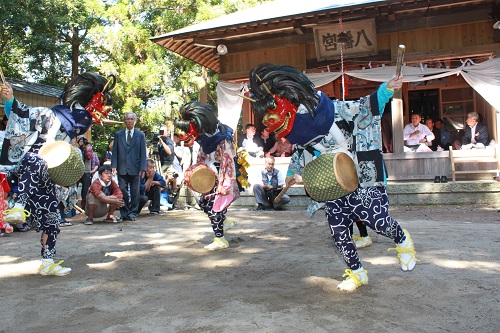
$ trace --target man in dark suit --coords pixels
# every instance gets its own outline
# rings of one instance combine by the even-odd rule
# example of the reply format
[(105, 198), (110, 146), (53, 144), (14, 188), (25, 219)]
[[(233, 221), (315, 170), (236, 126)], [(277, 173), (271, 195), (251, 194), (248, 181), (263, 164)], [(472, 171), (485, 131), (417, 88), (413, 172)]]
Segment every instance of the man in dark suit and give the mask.
[(125, 220), (135, 221), (138, 213), (140, 190), (140, 175), (143, 175), (146, 169), (146, 142), (144, 133), (134, 128), (137, 118), (136, 114), (132, 112), (125, 112), (124, 119), (126, 129), (118, 131), (115, 134), (112, 154), (111, 165), (114, 174), (118, 174), (118, 181), (120, 189), (123, 194), (123, 199), (125, 206), (120, 208), (121, 218)]
[(469, 112), (467, 115), (467, 121), (466, 119), (467, 126), (464, 133), (462, 140), (462, 146), (470, 144), (476, 145), (476, 147), (479, 142), (485, 146), (489, 145), (489, 139), (488, 130), (487, 126), (479, 121), (479, 114), (476, 112)]

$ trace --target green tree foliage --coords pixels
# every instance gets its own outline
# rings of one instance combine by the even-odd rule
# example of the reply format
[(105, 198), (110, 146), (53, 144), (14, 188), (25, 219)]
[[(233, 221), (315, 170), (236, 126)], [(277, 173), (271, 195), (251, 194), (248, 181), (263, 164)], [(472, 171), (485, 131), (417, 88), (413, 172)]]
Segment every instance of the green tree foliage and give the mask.
[[(0, 0), (0, 17), (3, 22), (0, 32), (0, 65), (8, 77), (31, 80), (42, 83), (61, 86), (78, 73), (91, 70), (106, 75), (116, 75), (117, 84), (113, 94), (115, 98), (114, 109), (109, 118), (120, 122), (125, 111), (134, 111), (139, 117), (138, 128), (147, 133), (157, 130), (160, 125), (175, 118), (176, 110), (183, 104), (192, 100), (197, 100), (200, 90), (208, 85), (208, 102), (216, 104), (215, 87), (218, 75), (210, 71), (206, 72), (198, 65), (150, 41), (150, 38), (210, 19), (260, 4), (266, 1), (245, 0), (83, 0), (78, 2), (67, 0)], [(101, 155), (115, 131), (124, 125), (93, 126), (93, 144)]]
[(29, 25), (32, 21), (31, 11), (28, 9), (36, 2), (28, 0), (26, 1), (11, 0), (0, 0), (0, 19), (2, 23), (0, 27), (0, 65), (3, 69), (4, 74), (9, 77), (23, 79), (23, 73), (25, 68), (24, 63), (25, 52), (24, 47)]
[(92, 27), (104, 23), (100, 17), (105, 8), (102, 1), (96, 0), (88, 0), (76, 2), (68, 0), (14, 0), (10, 1), (0, 0), (0, 16), (3, 20), (0, 50), (0, 65), (5, 68), (6, 75), (10, 77), (21, 78), (52, 85), (61, 86), (70, 78), (79, 73), (81, 69), (87, 70), (94, 69), (92, 58), (95, 50), (87, 34)]

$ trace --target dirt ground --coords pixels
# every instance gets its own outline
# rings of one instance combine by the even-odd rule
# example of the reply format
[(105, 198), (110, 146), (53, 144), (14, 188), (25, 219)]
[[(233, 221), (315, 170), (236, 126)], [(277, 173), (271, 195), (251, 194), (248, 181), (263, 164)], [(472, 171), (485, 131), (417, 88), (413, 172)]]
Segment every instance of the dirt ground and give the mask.
[(137, 221), (118, 224), (102, 223), (85, 226), (81, 214), (72, 219), (74, 226), (62, 228), (58, 244), (58, 257), (74, 270), (67, 277), (46, 277), (36, 274), (39, 263), (39, 236), (36, 232), (16, 233), (0, 238), (0, 271), (1, 291), (0, 332), (180, 332), (184, 333), (211, 332), (497, 332), (500, 306), (500, 214), (494, 206), (438, 206), (410, 207), (392, 207), (392, 214), (412, 235), (420, 262), (412, 272), (401, 271), (394, 251), (386, 251), (393, 245), (389, 239), (370, 232), (374, 245), (359, 251), (362, 261), (369, 274), (369, 284), (347, 294), (336, 289), (345, 267), (332, 242), (323, 211), (310, 218), (301, 210), (255, 212), (249, 209), (231, 209), (228, 214), (238, 225), (226, 234), (230, 244), (228, 250), (209, 252), (202, 247), (212, 241), (213, 236), (207, 217), (197, 210), (175, 210), (162, 217), (151, 217), (144, 212)]

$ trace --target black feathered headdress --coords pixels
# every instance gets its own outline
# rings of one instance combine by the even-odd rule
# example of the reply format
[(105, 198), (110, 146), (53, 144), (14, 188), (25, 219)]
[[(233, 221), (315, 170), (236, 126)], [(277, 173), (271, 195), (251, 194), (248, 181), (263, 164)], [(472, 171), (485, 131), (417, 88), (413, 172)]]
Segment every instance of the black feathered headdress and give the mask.
[(274, 95), (279, 97), (288, 99), (291, 103), (298, 107), (301, 103), (308, 110), (313, 117), (315, 116), (315, 109), (319, 101), (319, 98), (313, 84), (306, 75), (293, 67), (270, 64), (261, 64), (251, 70), (249, 77), (250, 89), (254, 100), (253, 109), (263, 117), (268, 111), (276, 108), (276, 101)]
[(114, 87), (116, 83), (116, 79), (113, 75), (108, 79), (94, 72), (87, 72), (78, 75), (71, 80), (65, 85), (63, 94), (60, 99), (63, 105), (71, 107), (78, 103), (88, 111), (96, 121), (100, 122), (100, 118), (106, 118), (113, 102), (110, 92)]
[(219, 122), (217, 118), (215, 109), (211, 105), (195, 101), (193, 101), (182, 106), (179, 110), (180, 119), (175, 121), (175, 131), (180, 135), (180, 140), (185, 141), (189, 147), (196, 139), (200, 135), (206, 134), (210, 135), (216, 132)]
[(192, 123), (201, 134), (212, 134), (216, 131), (217, 127), (218, 121), (214, 107), (208, 104), (202, 103), (197, 101), (193, 101), (186, 104), (179, 109), (179, 113), (181, 118), (175, 122), (175, 127), (180, 129), (185, 132), (189, 131), (189, 123)]
[[(60, 99), (64, 105), (70, 106), (76, 102), (77, 102), (84, 107), (89, 103), (94, 95), (99, 92), (106, 96), (107, 101), (106, 105), (112, 105), (112, 99), (109, 93), (115, 86), (116, 80), (113, 75), (111, 81), (108, 85), (108, 81), (105, 77), (93, 72), (85, 72), (87, 73), (80, 74), (75, 77), (65, 85), (63, 94)], [(105, 86), (107, 88), (103, 91)]]

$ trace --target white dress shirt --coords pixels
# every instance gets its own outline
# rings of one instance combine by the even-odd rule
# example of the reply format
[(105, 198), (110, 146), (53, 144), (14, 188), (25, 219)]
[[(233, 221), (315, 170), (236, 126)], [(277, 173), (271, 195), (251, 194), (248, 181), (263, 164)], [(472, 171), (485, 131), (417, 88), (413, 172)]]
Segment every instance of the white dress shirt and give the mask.
[[(405, 126), (403, 131), (405, 143), (406, 146), (419, 145), (421, 140), (425, 137), (427, 142), (430, 142), (435, 139), (434, 135), (425, 124), (419, 123), (416, 127), (411, 123)], [(417, 135), (410, 137), (411, 134), (418, 130), (419, 132)]]

